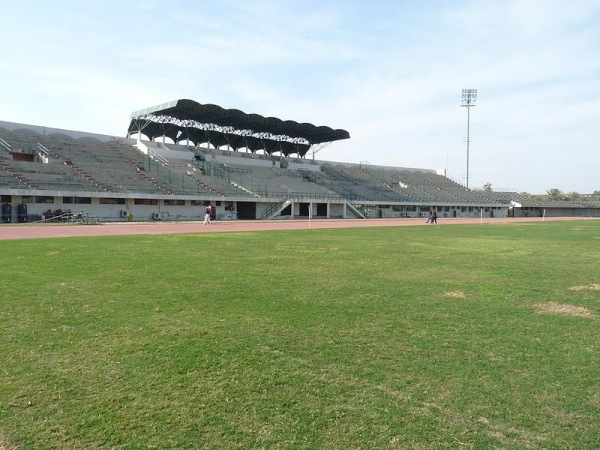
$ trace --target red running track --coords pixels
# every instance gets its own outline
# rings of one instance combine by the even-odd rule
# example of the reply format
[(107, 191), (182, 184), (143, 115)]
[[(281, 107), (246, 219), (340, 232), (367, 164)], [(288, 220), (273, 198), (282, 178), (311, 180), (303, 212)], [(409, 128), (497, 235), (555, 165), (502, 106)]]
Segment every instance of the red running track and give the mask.
[[(411, 226), (433, 226), (426, 224), (426, 218), (413, 219), (407, 218), (399, 219), (332, 219), (306, 220), (234, 221), (222, 221), (214, 222), (210, 225), (204, 225), (201, 221), (195, 222), (120, 222), (82, 225), (84, 224), (52, 224), (46, 223), (24, 224), (0, 224), (0, 240), (13, 239), (49, 238), (86, 236), (183, 234), (188, 233), (242, 232), (247, 231), (316, 229), (348, 228), (355, 227), (388, 227)], [(436, 226), (442, 226), (448, 224), (473, 224), (534, 222), (564, 220), (584, 220), (589, 218), (580, 218), (562, 217), (555, 218), (440, 218)]]

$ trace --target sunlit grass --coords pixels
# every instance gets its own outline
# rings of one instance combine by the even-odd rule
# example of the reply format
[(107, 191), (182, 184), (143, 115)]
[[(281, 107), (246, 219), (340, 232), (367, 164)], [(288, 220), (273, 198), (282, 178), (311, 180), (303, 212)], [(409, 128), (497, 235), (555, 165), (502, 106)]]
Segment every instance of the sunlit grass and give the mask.
[(0, 445), (22, 448), (342, 448), (594, 448), (600, 440), (599, 298), (600, 221), (489, 225), (462, 225), (186, 235), (52, 239), (3, 241), (0, 253), (2, 287), (0, 291)]

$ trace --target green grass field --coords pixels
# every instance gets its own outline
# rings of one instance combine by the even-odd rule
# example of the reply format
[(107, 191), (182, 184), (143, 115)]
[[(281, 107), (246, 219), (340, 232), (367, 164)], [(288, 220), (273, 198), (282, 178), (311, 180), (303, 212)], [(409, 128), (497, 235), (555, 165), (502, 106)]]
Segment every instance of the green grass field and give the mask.
[(600, 221), (500, 224), (121, 237), (68, 238), (2, 241), (0, 249), (0, 448), (37, 449), (257, 448), (274, 449), (539, 449), (587, 449), (600, 448)]

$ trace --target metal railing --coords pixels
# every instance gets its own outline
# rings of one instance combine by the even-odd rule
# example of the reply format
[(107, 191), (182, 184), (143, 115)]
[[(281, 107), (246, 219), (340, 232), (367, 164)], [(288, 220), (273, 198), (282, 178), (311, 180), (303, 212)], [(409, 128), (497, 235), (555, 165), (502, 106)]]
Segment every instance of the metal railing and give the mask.
[(261, 213), (261, 219), (268, 219), (272, 217), (277, 211), (282, 209), (286, 207), (286, 206), (292, 202), (288, 199), (286, 199), (282, 201), (271, 205), (267, 208)]
[(10, 153), (11, 152), (11, 148), (10, 144), (7, 143), (4, 139), (0, 138), (0, 146), (6, 150), (6, 151)]

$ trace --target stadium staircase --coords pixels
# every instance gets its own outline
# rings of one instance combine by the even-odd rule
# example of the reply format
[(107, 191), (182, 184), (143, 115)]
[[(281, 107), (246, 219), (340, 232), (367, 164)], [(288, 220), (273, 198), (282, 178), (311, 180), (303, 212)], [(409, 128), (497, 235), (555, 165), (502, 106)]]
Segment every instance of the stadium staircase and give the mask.
[(275, 203), (270, 206), (261, 213), (261, 219), (266, 220), (272, 219), (293, 202), (288, 199), (281, 202)]
[(358, 207), (358, 206), (351, 201), (350, 200), (346, 200), (346, 205), (347, 211), (351, 212), (354, 215), (358, 218), (362, 219), (366, 219), (366, 217), (364, 213)]
[(0, 160), (0, 167), (17, 182), (16, 188), (22, 188), (24, 187), (30, 189), (37, 189), (37, 184), (25, 176), (16, 169), (10, 164), (3, 160)]

